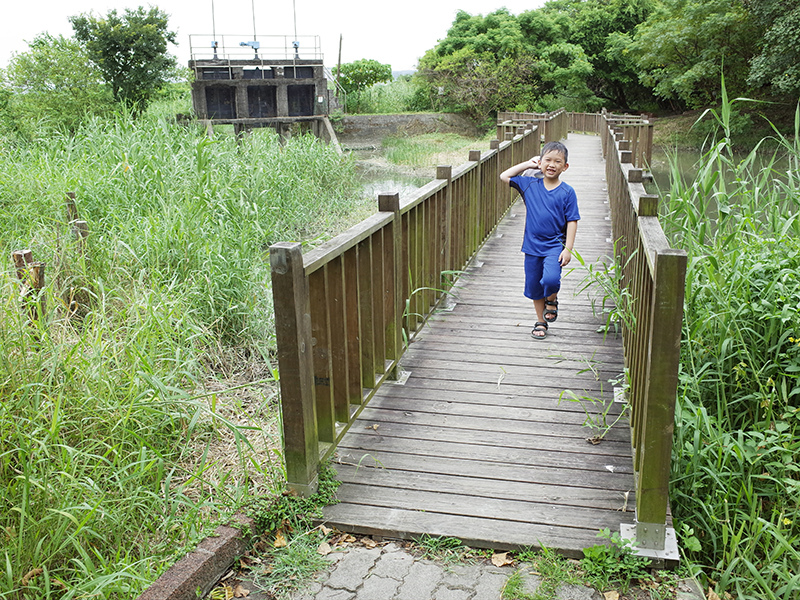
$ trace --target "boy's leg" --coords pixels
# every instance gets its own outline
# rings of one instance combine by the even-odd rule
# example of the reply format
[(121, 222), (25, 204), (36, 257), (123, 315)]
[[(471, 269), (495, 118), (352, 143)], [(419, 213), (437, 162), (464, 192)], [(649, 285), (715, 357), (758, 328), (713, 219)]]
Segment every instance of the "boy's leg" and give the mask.
[[(524, 295), (534, 301), (533, 302), (537, 318), (537, 324), (545, 321), (543, 316), (545, 299), (542, 284), (544, 265), (544, 258), (525, 254), (525, 284)], [(546, 328), (533, 329), (532, 334), (535, 337), (544, 337), (546, 334)]]
[[(546, 256), (543, 261), (543, 272), (541, 281), (543, 290), (543, 298), (542, 302), (543, 308), (543, 318), (549, 316), (548, 322), (554, 322), (557, 317), (557, 299), (560, 288), (561, 266), (558, 262), (558, 256)], [(548, 312), (544, 313), (545, 309)]]
[(545, 298), (533, 300), (534, 307), (537, 317), (537, 322), (544, 322)]

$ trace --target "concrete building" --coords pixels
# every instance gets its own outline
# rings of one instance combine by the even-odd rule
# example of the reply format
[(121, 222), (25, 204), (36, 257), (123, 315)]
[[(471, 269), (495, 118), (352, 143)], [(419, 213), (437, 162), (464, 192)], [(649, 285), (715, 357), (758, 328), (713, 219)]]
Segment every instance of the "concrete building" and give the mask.
[(195, 73), (192, 88), (193, 105), (196, 118), (210, 129), (215, 125), (232, 124), (237, 133), (256, 127), (273, 126), (283, 137), (298, 131), (309, 131), (330, 142), (333, 131), (327, 116), (334, 96), (329, 88), (318, 36), (305, 36), (295, 39), (284, 36), (266, 36), (253, 40), (238, 36), (210, 36), (190, 35), (191, 55), (189, 67)]

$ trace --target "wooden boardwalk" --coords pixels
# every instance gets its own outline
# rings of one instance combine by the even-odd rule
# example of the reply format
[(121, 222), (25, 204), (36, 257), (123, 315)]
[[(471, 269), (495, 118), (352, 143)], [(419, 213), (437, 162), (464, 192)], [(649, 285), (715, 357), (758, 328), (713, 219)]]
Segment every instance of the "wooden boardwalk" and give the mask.
[[(629, 426), (626, 419), (613, 427), (599, 445), (586, 441), (597, 432), (583, 425), (585, 416), (580, 404), (561, 399), (565, 390), (608, 403), (613, 399), (613, 383), (623, 368), (621, 339), (596, 332), (604, 320), (593, 313), (591, 295), (602, 301), (602, 291), (581, 292), (587, 272), (575, 259), (564, 272), (559, 317), (542, 342), (529, 336), (535, 320), (532, 302), (522, 296), (523, 272), (520, 248), (525, 216), (524, 206), (517, 202), (452, 291), (456, 306), (435, 314), (410, 347), (400, 364), (410, 375), (405, 384), (384, 384), (340, 443), (334, 465), (342, 482), (338, 492), (339, 503), (325, 509), (325, 522), (342, 530), (388, 537), (413, 538), (424, 534), (455, 537), (472, 546), (505, 549), (529, 546), (554, 548), (570, 556), (582, 556), (581, 549), (599, 543), (596, 534), (601, 527), (619, 531), (620, 523), (633, 523), (635, 506)], [(563, 178), (577, 190), (581, 215), (575, 247), (588, 265), (611, 253), (609, 212), (599, 136), (569, 134), (570, 167)]]

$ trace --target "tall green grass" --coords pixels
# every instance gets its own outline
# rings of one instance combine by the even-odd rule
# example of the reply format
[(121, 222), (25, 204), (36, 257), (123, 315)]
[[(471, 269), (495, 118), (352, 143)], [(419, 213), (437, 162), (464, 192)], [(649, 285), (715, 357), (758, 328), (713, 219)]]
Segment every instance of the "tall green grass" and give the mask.
[(484, 139), (478, 140), (474, 138), (453, 133), (429, 133), (420, 135), (387, 137), (382, 141), (385, 156), (388, 161), (395, 164), (413, 167), (429, 166), (434, 158), (448, 156), (456, 160), (458, 165), (466, 160), (470, 149), (478, 149), (485, 146), (484, 141), (488, 142), (489, 136)]
[[(675, 166), (664, 214), (668, 233), (677, 247), (685, 248), (689, 254), (671, 495), (674, 515), (684, 534), (688, 558), (703, 568), (709, 587), (737, 598), (792, 599), (800, 598), (800, 356), (800, 136), (800, 110), (797, 115), (793, 139), (774, 133), (779, 152), (765, 154), (760, 143), (742, 160), (736, 158), (730, 139), (731, 109), (735, 102), (725, 99), (720, 110), (710, 112), (719, 124), (720, 136), (703, 156), (693, 180), (686, 181)], [(778, 171), (774, 167), (778, 155), (789, 167)]]
[[(228, 371), (245, 369), (247, 364), (224, 364), (234, 352), (267, 363), (274, 344), (268, 259), (268, 245), (279, 240), (313, 241), (312, 236), (331, 235), (360, 217), (361, 199), (353, 164), (309, 136), (295, 137), (282, 146), (271, 130), (259, 130), (238, 140), (232, 136), (206, 137), (202, 129), (161, 118), (134, 119), (120, 114), (115, 119), (90, 121), (74, 137), (52, 133), (29, 141), (0, 139), (0, 241), (7, 267), (0, 272), (0, 523), (0, 597), (20, 599), (133, 598), (217, 521), (238, 508), (256, 492), (248, 478), (213, 479), (209, 447), (224, 436), (246, 450), (250, 432), (226, 419), (218, 409), (217, 396), (203, 390), (216, 379), (215, 390), (224, 387)], [(18, 282), (10, 260), (11, 251), (31, 247), (35, 259), (47, 262), (46, 305), (39, 321), (31, 323), (21, 305)], [(242, 451), (239, 458), (243, 473), (259, 471), (277, 490), (282, 483), (281, 460)], [(83, 253), (66, 223), (64, 193), (75, 191), (80, 217), (88, 222), (90, 234)]]
[(431, 110), (430, 104), (425, 98), (420, 89), (409, 76), (402, 76), (388, 83), (379, 83), (361, 91), (352, 93), (347, 96), (347, 112), (353, 114), (388, 114), (415, 111), (422, 111)]

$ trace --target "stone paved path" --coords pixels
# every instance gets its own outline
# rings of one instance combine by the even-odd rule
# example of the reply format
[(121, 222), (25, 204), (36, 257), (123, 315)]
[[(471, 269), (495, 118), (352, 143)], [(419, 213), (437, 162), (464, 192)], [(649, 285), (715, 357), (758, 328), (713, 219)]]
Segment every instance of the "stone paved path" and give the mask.
[[(400, 544), (392, 542), (375, 548), (353, 547), (331, 553), (327, 558), (331, 566), (306, 587), (291, 596), (291, 600), (501, 600), (502, 591), (509, 578), (519, 570), (522, 577), (524, 594), (533, 594), (539, 585), (540, 579), (525, 565), (496, 567), (489, 563), (476, 561), (451, 564), (419, 558), (406, 550)], [(553, 600), (604, 600), (603, 594), (585, 586), (563, 585), (556, 592)], [(687, 582), (678, 600), (703, 600), (702, 592), (692, 589), (691, 582)], [(257, 591), (257, 586), (245, 584), (250, 591), (247, 600), (272, 600), (272, 596)]]

